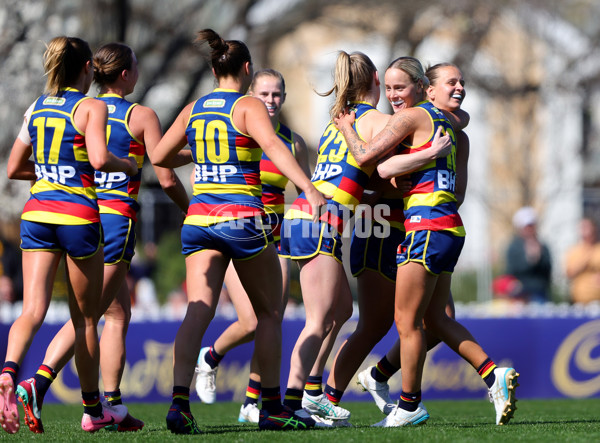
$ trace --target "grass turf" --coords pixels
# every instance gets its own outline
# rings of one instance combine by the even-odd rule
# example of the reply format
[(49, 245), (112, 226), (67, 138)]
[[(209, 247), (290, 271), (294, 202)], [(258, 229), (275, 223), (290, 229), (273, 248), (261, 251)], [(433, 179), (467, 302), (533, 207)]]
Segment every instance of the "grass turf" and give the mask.
[(132, 415), (145, 421), (146, 425), (142, 431), (131, 433), (120, 433), (103, 430), (93, 434), (87, 434), (79, 428), (83, 408), (79, 405), (64, 405), (50, 404), (43, 406), (44, 434), (32, 434), (22, 420), (21, 430), (16, 435), (10, 435), (0, 430), (0, 439), (7, 441), (81, 442), (92, 441), (162, 442), (200, 439), (204, 442), (270, 442), (275, 441), (298, 442), (341, 441), (345, 442), (376, 443), (388, 441), (417, 442), (479, 442), (484, 441), (505, 442), (517, 440), (524, 441), (600, 441), (600, 399), (521, 400), (517, 404), (518, 408), (513, 419), (507, 426), (496, 426), (494, 408), (486, 399), (474, 401), (427, 401), (426, 405), (431, 417), (426, 425), (408, 428), (370, 428), (371, 424), (381, 420), (383, 416), (372, 402), (347, 402), (342, 405), (351, 411), (354, 428), (316, 429), (308, 431), (260, 432), (256, 425), (237, 423), (240, 404), (231, 402), (208, 405), (192, 402), (192, 411), (204, 435), (184, 436), (171, 434), (166, 428), (165, 421), (168, 405), (161, 403), (130, 403), (129, 408)]

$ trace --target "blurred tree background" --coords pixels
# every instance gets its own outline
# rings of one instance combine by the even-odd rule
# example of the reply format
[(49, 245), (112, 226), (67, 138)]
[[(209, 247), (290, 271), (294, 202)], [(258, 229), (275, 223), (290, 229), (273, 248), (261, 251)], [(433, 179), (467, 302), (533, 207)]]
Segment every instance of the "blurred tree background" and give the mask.
[[(592, 0), (464, 0), (419, 2), (406, 0), (319, 1), (315, 0), (180, 0), (169, 2), (158, 0), (3, 0), (0, 11), (0, 164), (5, 172), (9, 150), (20, 127), (23, 112), (43, 90), (42, 56), (46, 42), (56, 35), (76, 35), (88, 41), (94, 49), (110, 41), (122, 41), (133, 47), (139, 60), (140, 77), (135, 93), (129, 98), (156, 109), (165, 131), (184, 105), (211, 90), (214, 84), (210, 68), (192, 43), (196, 31), (210, 26), (226, 38), (244, 40), (250, 48), (256, 69), (270, 67), (280, 70), (286, 79), (288, 97), (283, 109), (283, 119), (306, 139), (312, 152), (326, 123), (330, 100), (313, 93), (331, 88), (331, 74), (337, 50), (361, 50), (372, 58), (382, 74), (389, 61), (401, 55), (417, 56), (425, 66), (445, 61), (459, 65), (467, 82), (467, 98), (463, 106), (472, 116), (467, 132), (471, 139), (468, 195), (461, 212), (469, 234), (455, 280), (456, 299), (490, 299), (490, 280), (503, 269), (503, 250), (511, 236), (511, 215), (522, 205), (533, 205), (540, 215), (540, 234), (552, 246), (557, 300), (564, 294), (565, 282), (561, 266), (565, 250), (577, 240), (577, 222), (584, 214), (600, 217), (599, 154), (600, 3)], [(139, 242), (157, 242), (161, 295), (181, 276), (180, 272), (164, 268), (184, 261), (174, 252), (182, 216), (158, 188), (151, 167), (145, 167)], [(8, 180), (4, 172), (0, 176), (0, 235), (18, 239), (18, 221), (30, 184)], [(180, 175), (187, 184), (190, 170), (182, 168)], [(379, 108), (390, 111), (383, 98)], [(169, 246), (159, 247), (163, 239)]]

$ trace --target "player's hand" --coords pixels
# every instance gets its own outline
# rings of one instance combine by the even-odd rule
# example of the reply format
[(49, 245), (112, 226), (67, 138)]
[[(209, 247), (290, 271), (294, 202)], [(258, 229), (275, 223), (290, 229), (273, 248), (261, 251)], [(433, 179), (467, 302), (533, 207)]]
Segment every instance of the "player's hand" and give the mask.
[(441, 135), (443, 127), (439, 126), (436, 132), (430, 149), (431, 151), (432, 159), (443, 158), (450, 154), (452, 149), (452, 142), (449, 134)]
[(125, 172), (128, 176), (135, 176), (138, 172), (137, 160), (133, 157), (127, 157), (127, 161), (128, 160), (130, 164), (128, 168)]
[(327, 204), (327, 198), (313, 186), (307, 191), (305, 191), (305, 195), (309, 204), (311, 207), (312, 221), (316, 223), (319, 219), (321, 214), (321, 208)]
[(410, 191), (412, 187), (412, 180), (407, 176), (396, 176), (398, 177), (394, 177), (390, 180), (392, 185), (393, 186), (397, 189), (403, 194), (404, 194)]
[(356, 115), (354, 111), (349, 112), (346, 110), (333, 119), (333, 121), (337, 129), (341, 131), (344, 127), (347, 128), (351, 127), (355, 120)]

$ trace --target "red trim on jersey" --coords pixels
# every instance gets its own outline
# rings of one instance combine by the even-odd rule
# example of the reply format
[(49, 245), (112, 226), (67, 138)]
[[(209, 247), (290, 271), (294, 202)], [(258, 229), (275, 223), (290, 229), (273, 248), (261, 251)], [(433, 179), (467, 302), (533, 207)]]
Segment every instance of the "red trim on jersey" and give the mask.
[(281, 237), (281, 223), (279, 223), (275, 225), (271, 225), (273, 238), (274, 237), (279, 238)]
[(285, 203), (285, 198), (283, 194), (275, 193), (267, 193), (263, 192), (262, 197), (262, 201), (264, 205), (277, 205)]
[(454, 213), (456, 214), (452, 214), (433, 219), (424, 219), (423, 217), (419, 223), (411, 223), (409, 219), (405, 220), (405, 228), (407, 232), (411, 231), (428, 230), (438, 231), (439, 230), (448, 229), (462, 226), (462, 221), (458, 213)]
[(351, 179), (347, 177), (343, 177), (338, 185), (338, 189), (348, 193), (357, 198), (362, 195), (363, 190), (363, 186)]
[(410, 195), (417, 194), (431, 193), (435, 192), (434, 181), (427, 181), (418, 184), (411, 189), (410, 191), (405, 194), (405, 197)]
[(251, 173), (244, 173), (243, 175), (247, 185), (257, 185), (261, 184), (260, 175), (260, 173), (257, 173), (253, 172)]
[(112, 209), (129, 218), (137, 222), (137, 212), (127, 203), (121, 200), (115, 199), (106, 199), (106, 200), (99, 198), (98, 201), (98, 205), (106, 207)]
[(333, 214), (329, 211), (328, 211), (320, 217), (319, 220), (323, 222), (327, 223), (337, 230), (337, 232), (341, 234), (343, 232), (344, 226), (344, 220)]
[(246, 136), (238, 135), (237, 134), (235, 141), (235, 146), (239, 147), (250, 148), (260, 148), (260, 147), (257, 142), (253, 139)]
[(25, 205), (23, 212), (24, 214), (28, 212), (35, 211), (48, 212), (52, 213), (69, 215), (78, 217), (93, 223), (100, 222), (99, 213), (97, 209), (82, 204), (62, 201), (44, 200), (30, 199)]
[(82, 186), (86, 188), (90, 187), (95, 186), (94, 178), (94, 173), (90, 174), (80, 174)]
[(291, 206), (290, 209), (293, 209), (301, 211), (309, 214), (312, 215), (312, 208), (311, 206), (306, 199), (302, 198), (297, 198)]
[(145, 154), (146, 150), (144, 145), (139, 143), (136, 141), (132, 140), (130, 143), (129, 149), (129, 153), (135, 155), (142, 156)]
[(236, 203), (220, 204), (195, 203), (190, 205), (187, 215), (202, 215), (220, 217), (227, 217), (244, 218), (264, 214), (263, 210), (257, 207), (234, 204)]
[(277, 174), (282, 175), (280, 171), (271, 160), (262, 158), (260, 162), (260, 170), (263, 171)]
[(76, 134), (74, 138), (74, 140), (73, 144), (75, 148), (79, 148), (85, 146), (85, 137), (79, 134)]
[(431, 147), (432, 146), (432, 142), (430, 141), (428, 142), (422, 146), (418, 147), (412, 147), (410, 148), (406, 147), (407, 151), (402, 152), (402, 154), (414, 154), (418, 152), (422, 151)]
[(127, 190), (128, 194), (133, 195), (131, 194), (135, 195), (139, 194), (139, 193), (141, 182), (140, 180), (135, 181), (131, 180), (128, 183)]

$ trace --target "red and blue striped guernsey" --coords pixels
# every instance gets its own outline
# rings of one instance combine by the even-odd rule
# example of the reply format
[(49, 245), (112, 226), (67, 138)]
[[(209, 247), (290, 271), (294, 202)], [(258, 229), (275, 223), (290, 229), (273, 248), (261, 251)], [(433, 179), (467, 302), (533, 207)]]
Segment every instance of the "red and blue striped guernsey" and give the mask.
[(79, 225), (100, 222), (94, 180), (94, 170), (89, 162), (84, 133), (75, 126), (74, 113), (81, 102), (89, 97), (72, 88), (64, 88), (55, 96), (43, 95), (36, 100), (28, 125), (33, 151), (33, 159), (35, 163), (36, 182), (31, 189), (30, 197), (23, 210), (22, 219), (28, 221), (66, 225)]
[[(327, 209), (319, 220), (328, 223), (341, 234), (346, 223), (353, 214), (362, 197), (363, 192), (376, 166), (359, 167), (347, 146), (345, 139), (332, 122), (330, 121), (323, 134), (319, 143), (317, 164), (311, 180), (315, 187), (325, 195), (332, 196), (328, 201)], [(312, 219), (311, 208), (302, 192), (285, 214), (285, 219)], [(356, 114), (354, 129), (362, 117), (376, 108), (366, 102), (354, 102), (352, 107)]]
[(233, 108), (244, 95), (236, 91), (217, 88), (211, 93), (197, 100), (193, 105), (186, 131), (187, 138), (195, 164), (194, 176), (193, 197), (184, 224), (208, 226), (221, 222), (264, 214), (261, 198), (260, 164), (262, 149), (248, 134), (244, 134), (235, 127), (232, 118)]
[[(260, 177), (262, 185), (262, 199), (266, 215), (267, 222), (271, 225), (273, 229), (272, 233), (275, 241), (280, 240), (280, 234), (284, 213), (284, 202), (285, 204), (284, 192), (289, 180), (286, 176), (282, 174), (279, 170), (263, 151), (260, 163)], [(277, 135), (295, 157), (294, 132), (284, 125), (279, 122), (275, 130)]]
[(133, 157), (137, 161), (138, 173), (131, 177), (122, 172), (112, 172), (108, 173), (96, 171), (95, 177), (100, 213), (104, 213), (122, 215), (137, 221), (137, 214), (139, 210), (139, 205), (137, 201), (141, 182), (142, 168), (146, 151), (144, 143), (136, 138), (131, 132), (128, 123), (131, 112), (136, 105), (115, 94), (102, 94), (97, 97), (106, 103), (108, 108), (107, 145), (109, 151), (119, 158)]
[(452, 127), (446, 116), (430, 102), (426, 101), (415, 105), (427, 112), (432, 122), (433, 129), (427, 142), (418, 146), (409, 145), (402, 143), (400, 149), (400, 154), (412, 154), (430, 147), (438, 127), (442, 125), (443, 133), (449, 133), (452, 141), (452, 152), (446, 157), (437, 159), (425, 165), (411, 174), (412, 189), (404, 195), (404, 211), (406, 232), (425, 230), (438, 231), (448, 231), (457, 236), (466, 236), (463, 224), (457, 209), (455, 193), (456, 163), (456, 138)]

